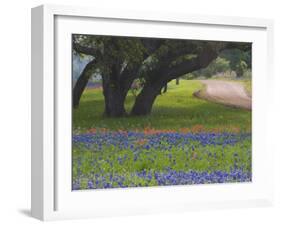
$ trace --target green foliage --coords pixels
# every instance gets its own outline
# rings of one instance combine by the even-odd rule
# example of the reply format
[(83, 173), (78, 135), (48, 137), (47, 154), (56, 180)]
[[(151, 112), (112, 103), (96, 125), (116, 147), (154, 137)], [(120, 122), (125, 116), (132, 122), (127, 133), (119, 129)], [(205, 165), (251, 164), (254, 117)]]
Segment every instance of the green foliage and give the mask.
[(147, 51), (146, 50), (141, 42), (140, 38), (133, 38), (116, 37), (106, 36), (84, 35), (74, 35), (74, 43), (78, 43), (79, 45), (93, 49), (95, 49), (97, 53), (96, 57), (98, 59), (96, 68), (98, 68), (102, 74), (106, 76), (107, 74), (111, 73), (112, 67), (114, 65), (119, 65), (120, 68), (114, 68), (120, 70), (125, 67), (131, 68), (134, 64), (142, 62), (143, 58), (143, 54)]
[(184, 77), (187, 78), (193, 78), (201, 76), (203, 76), (207, 78), (212, 77), (212, 76), (217, 74), (218, 73), (224, 72), (230, 69), (230, 62), (224, 58), (218, 57), (205, 68), (203, 69), (201, 69), (192, 73), (191, 73)]
[(230, 49), (232, 50), (226, 50), (221, 53), (220, 56), (224, 58), (229, 60), (230, 64), (229, 65), (231, 70), (235, 70), (237, 64), (240, 62), (241, 58), (241, 52), (243, 52), (237, 49), (233, 49), (235, 50)]
[(160, 77), (162, 73), (155, 73), (155, 71), (159, 71), (164, 70), (164, 72), (166, 67), (167, 72), (171, 68), (175, 68), (180, 65), (185, 63), (187, 64), (191, 62), (198, 64), (199, 61), (194, 61), (200, 54), (208, 49), (210, 54), (214, 54), (216, 52), (221, 48), (227, 44), (224, 42), (197, 41), (193, 40), (176, 40), (172, 39), (170, 40), (165, 40), (159, 48), (144, 61), (140, 71), (139, 76), (143, 78), (147, 81), (156, 79)]
[(235, 68), (236, 74), (237, 72), (237, 77), (239, 77), (243, 76), (243, 75), (247, 69), (247, 65), (245, 61), (241, 60), (240, 63), (239, 61)]
[[(249, 44), (241, 43), (222, 42), (194, 40), (183, 40), (169, 39), (161, 40), (130, 37), (97, 36), (93, 35), (73, 35), (73, 42), (82, 46), (95, 50), (97, 62), (96, 68), (103, 77), (107, 80), (112, 79), (111, 77), (117, 76), (126, 68), (128, 69), (138, 67), (139, 71), (132, 75), (147, 81), (159, 80), (159, 77), (162, 76), (161, 70), (167, 71), (171, 68), (175, 69), (179, 64), (188, 63), (200, 56), (200, 61), (192, 61), (205, 67), (209, 62), (208, 60), (204, 61), (205, 55), (216, 56), (218, 52), (225, 48), (232, 48), (236, 46), (237, 49), (228, 49), (222, 52), (219, 57), (206, 68), (193, 73), (192, 77), (204, 76), (209, 77), (217, 73), (229, 70), (235, 70), (239, 76), (243, 74), (246, 65), (246, 69), (251, 67), (251, 51), (245, 52), (244, 49), (248, 49)], [(157, 42), (162, 44), (153, 46)]]
[(242, 51), (238, 49), (229, 49), (224, 51), (219, 55), (222, 57), (230, 61), (230, 69), (236, 72), (237, 76), (237, 77), (241, 77), (245, 73), (248, 68), (251, 69), (251, 51)]
[(251, 69), (247, 69), (244, 71), (243, 78), (247, 80), (251, 80), (252, 76), (252, 72)]
[(223, 58), (219, 57), (215, 60), (215, 61), (211, 63), (210, 68), (211, 68), (210, 70), (214, 72), (211, 74), (222, 72), (229, 70), (229, 61)]
[(171, 65), (169, 66), (175, 66), (184, 62), (189, 61), (197, 57), (197, 55), (193, 54), (185, 54), (187, 55), (183, 55), (177, 58), (169, 64)]
[[(222, 51), (218, 58), (217, 58), (212, 62), (205, 68), (199, 70), (188, 74), (183, 77), (183, 78), (188, 79), (193, 79), (197, 77), (204, 76), (202, 77), (208, 78), (220, 73), (225, 73), (228, 71), (235, 71), (238, 78), (243, 76), (250, 71), (251, 65), (251, 52), (249, 51), (245, 52), (238, 49), (229, 49)], [(247, 76), (249, 75), (248, 73)]]

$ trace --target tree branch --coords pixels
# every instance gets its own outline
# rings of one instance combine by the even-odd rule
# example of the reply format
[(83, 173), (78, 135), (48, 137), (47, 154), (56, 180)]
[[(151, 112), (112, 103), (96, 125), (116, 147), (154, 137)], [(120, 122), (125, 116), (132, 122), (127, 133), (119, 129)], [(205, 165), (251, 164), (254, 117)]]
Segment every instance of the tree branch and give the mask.
[(73, 48), (76, 52), (84, 54), (89, 55), (96, 57), (99, 55), (100, 55), (99, 50), (96, 48), (92, 48), (83, 46), (77, 43), (73, 42), (72, 45)]

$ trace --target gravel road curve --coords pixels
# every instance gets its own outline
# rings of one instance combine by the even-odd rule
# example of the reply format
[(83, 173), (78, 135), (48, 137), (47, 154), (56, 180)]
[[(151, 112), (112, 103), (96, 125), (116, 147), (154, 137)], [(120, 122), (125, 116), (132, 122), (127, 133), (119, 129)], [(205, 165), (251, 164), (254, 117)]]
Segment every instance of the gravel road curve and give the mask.
[(214, 102), (219, 103), (230, 106), (242, 108), (246, 109), (251, 110), (252, 101), (250, 96), (247, 93), (243, 85), (237, 82), (226, 81), (216, 80), (199, 80), (206, 86), (204, 90), (200, 90), (194, 93), (195, 96), (204, 99)]

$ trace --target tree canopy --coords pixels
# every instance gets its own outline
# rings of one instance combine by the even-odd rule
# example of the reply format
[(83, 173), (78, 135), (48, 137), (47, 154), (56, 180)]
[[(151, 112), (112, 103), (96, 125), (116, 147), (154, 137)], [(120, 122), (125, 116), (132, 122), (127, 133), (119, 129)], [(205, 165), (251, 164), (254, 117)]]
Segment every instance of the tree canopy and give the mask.
[[(150, 113), (154, 102), (156, 98), (161, 92), (162, 88), (170, 81), (186, 74), (205, 68), (215, 60), (219, 63), (221, 67), (225, 67), (228, 60), (230, 67), (240, 75), (246, 67), (250, 67), (251, 63), (251, 43), (211, 41), (191, 40), (165, 39), (126, 37), (101, 36), (85, 35), (73, 35), (73, 53), (91, 56), (94, 58), (85, 66), (74, 88), (73, 95), (74, 107), (77, 107), (82, 93), (85, 88), (90, 76), (94, 71), (98, 71), (102, 77), (102, 81), (105, 104), (105, 109), (104, 113), (106, 116), (115, 117), (127, 114), (124, 107), (125, 98), (135, 79), (139, 79), (142, 89), (136, 97), (135, 103), (130, 114), (137, 115), (144, 115)], [(229, 49), (235, 49), (236, 54), (230, 54)]]

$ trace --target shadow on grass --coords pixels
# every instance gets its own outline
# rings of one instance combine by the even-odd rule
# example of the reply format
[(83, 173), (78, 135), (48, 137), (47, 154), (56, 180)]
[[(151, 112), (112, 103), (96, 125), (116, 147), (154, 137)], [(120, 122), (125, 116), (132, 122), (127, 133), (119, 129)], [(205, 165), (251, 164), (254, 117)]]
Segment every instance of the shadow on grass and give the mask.
[(190, 107), (180, 106), (175, 106), (171, 107), (167, 106), (155, 106), (153, 109), (151, 114), (146, 116), (128, 116), (117, 118), (107, 118), (102, 116), (101, 108), (91, 107), (99, 104), (92, 102), (90, 106), (84, 102), (74, 118), (74, 128), (78, 127), (85, 128), (97, 128), (120, 129), (127, 129), (151, 127), (161, 129), (174, 129), (193, 126), (199, 124), (208, 127), (213, 127), (227, 125), (231, 125), (238, 126), (242, 128), (249, 127), (251, 121), (249, 121), (251, 113), (245, 110), (223, 106), (219, 104), (215, 104), (202, 101), (192, 105)]

